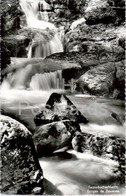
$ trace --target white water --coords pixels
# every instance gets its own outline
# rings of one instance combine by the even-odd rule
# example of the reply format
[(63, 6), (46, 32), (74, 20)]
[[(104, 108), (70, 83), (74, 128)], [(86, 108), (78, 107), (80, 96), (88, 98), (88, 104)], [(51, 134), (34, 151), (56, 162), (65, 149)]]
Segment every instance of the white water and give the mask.
[(52, 72), (41, 74), (35, 74), (32, 78), (31, 82), (30, 83), (30, 89), (35, 90), (43, 90), (58, 89), (62, 88), (62, 71), (60, 70), (58, 71)]
[(46, 9), (47, 7), (44, 2), (45, 1), (33, 0), (20, 0), (20, 4), (22, 9), (24, 12), (26, 16), (27, 24), (28, 27), (32, 28), (45, 29), (47, 28), (52, 29), (56, 29), (56, 28), (52, 23), (44, 21), (44, 19), (43, 21), (44, 17), (42, 17), (42, 13), (41, 12), (41, 17), (39, 17), (40, 11), (38, 10), (38, 6), (39, 2), (43, 2), (44, 7), (42, 7)]
[[(51, 54), (59, 52), (63, 52), (63, 46), (59, 36), (57, 28), (52, 23), (48, 22), (48, 13), (45, 11), (41, 12), (39, 6), (39, 4), (42, 5), (44, 11), (45, 8), (45, 10), (49, 9), (49, 5), (43, 0), (42, 1), (36, 0), (20, 0), (20, 4), (26, 16), (27, 24), (28, 28), (34, 29), (32, 28), (38, 29), (39, 35), (35, 35), (30, 45), (28, 54), (28, 58), (35, 58), (40, 57), (45, 58), (45, 57), (50, 55)], [(53, 34), (48, 31), (49, 29), (54, 32), (53, 33)], [(41, 32), (41, 30), (46, 30), (46, 32)]]
[(28, 54), (28, 58), (37, 58), (41, 57), (44, 58), (50, 55), (51, 54), (61, 52), (63, 52), (63, 47), (60, 39), (58, 34), (54, 31), (49, 32), (51, 31), (45, 30), (47, 31), (36, 33), (36, 34), (33, 39), (30, 45)]
[(18, 70), (14, 73), (9, 73), (7, 77), (4, 80), (1, 85), (1, 92), (11, 90), (25, 90), (23, 89), (32, 90), (42, 90), (47, 91), (53, 89), (59, 90), (64, 88), (62, 86), (63, 84), (62, 71), (60, 70), (52, 72), (44, 73), (40, 73), (38, 72), (36, 67), (36, 71), (35, 68), (34, 70), (35, 66), (30, 64), (23, 68), (22, 68)]
[[(118, 166), (117, 162), (96, 157), (91, 154), (75, 152), (74, 150), (70, 150), (65, 153), (59, 153), (54, 156), (45, 158), (43, 157), (39, 159), (42, 170), (43, 168), (44, 177), (53, 184), (47, 184), (46, 188), (48, 195), (81, 195), (88, 194), (89, 186), (113, 186), (118, 185), (118, 182), (113, 183), (112, 180), (120, 174), (120, 171), (116, 172)], [(2, 109), (3, 107), (7, 114), (13, 114), (17, 120), (21, 121), (26, 125), (29, 130), (34, 130), (36, 127), (33, 119), (36, 114), (44, 107), (52, 91), (37, 91), (15, 90), (11, 90), (2, 92), (1, 101)], [(99, 107), (101, 107), (104, 103), (108, 112), (101, 116), (98, 110), (96, 115), (91, 123), (92, 113), (86, 113), (86, 106), (92, 107), (92, 105), (96, 101), (90, 97), (81, 97), (69, 96), (70, 100), (79, 108), (81, 112), (85, 113), (86, 117), (88, 117), (89, 121), (88, 125), (81, 125), (81, 130), (84, 132), (91, 133), (99, 135), (113, 135), (125, 138), (125, 131), (124, 126), (116, 125), (114, 119), (111, 118), (111, 111), (117, 112), (119, 114), (124, 112), (121, 107), (122, 103), (116, 100), (111, 101), (106, 99), (99, 99)], [(124, 187), (116, 186), (120, 194), (124, 193)], [(111, 124), (106, 124), (106, 117), (107, 121), (111, 119)], [(103, 124), (99, 124), (99, 117)], [(105, 191), (108, 189), (106, 187)]]
[[(115, 177), (119, 174), (115, 172), (118, 165), (119, 164), (111, 160), (105, 160), (101, 158), (96, 157), (90, 154), (83, 153), (79, 153), (71, 150), (66, 153), (66, 160), (63, 160), (60, 156), (64, 156), (65, 159), (65, 154), (59, 154), (59, 157), (47, 158), (41, 158), (40, 161), (41, 166), (43, 169), (45, 173), (45, 178), (49, 181), (53, 182), (53, 186), (54, 185), (56, 190), (60, 191), (61, 194), (66, 195), (80, 195), (89, 194), (90, 188), (88, 187), (93, 186), (97, 186), (101, 185), (101, 187), (106, 185), (108, 188), (108, 185), (113, 186), (115, 185), (111, 183), (111, 179)], [(122, 191), (119, 186), (118, 189), (120, 194)], [(109, 184), (106, 183), (106, 179), (108, 180)], [(48, 187), (49, 190), (52, 187)], [(67, 154), (68, 156), (70, 158), (67, 158)], [(101, 184), (99, 183), (101, 180)], [(97, 195), (99, 195), (99, 191)], [(105, 192), (107, 188), (106, 187)], [(56, 194), (55, 191), (54, 194)]]

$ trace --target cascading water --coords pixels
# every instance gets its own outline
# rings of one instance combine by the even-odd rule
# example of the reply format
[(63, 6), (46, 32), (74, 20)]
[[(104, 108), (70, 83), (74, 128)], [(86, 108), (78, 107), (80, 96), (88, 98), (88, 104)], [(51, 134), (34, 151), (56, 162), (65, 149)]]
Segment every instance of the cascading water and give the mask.
[[(22, 89), (33, 90), (46, 90), (55, 89), (59, 90), (63, 89), (63, 81), (64, 83), (62, 76), (62, 70), (53, 71), (51, 72), (47, 72), (43, 73), (43, 64), (41, 63), (32, 64), (28, 63), (27, 65), (23, 66), (20, 68), (19, 69), (17, 65), (16, 71), (10, 71), (7, 76), (4, 80), (1, 85), (1, 89), (2, 91), (7, 90), (17, 89), (24, 90)], [(47, 64), (46, 66), (48, 66)]]
[(47, 30), (43, 30), (43, 32), (37, 32), (34, 37), (30, 45), (28, 54), (28, 58), (36, 58), (40, 57), (44, 58), (49, 55), (54, 53), (63, 52), (63, 47), (60, 39), (56, 32), (53, 30), (54, 31)]
[(52, 23), (48, 22), (48, 14), (46, 10), (50, 9), (49, 8), (49, 5), (43, 0), (33, 0), (35, 1), (29, 0), (21, 0), (20, 3), (21, 6), (26, 16), (27, 24), (29, 28), (36, 28), (38, 32), (38, 33), (35, 34), (29, 47), (28, 58), (36, 58), (40, 57), (44, 58), (54, 53), (61, 52), (63, 52), (63, 47), (62, 43), (58, 34), (58, 30), (56, 28)]
[[(31, 28), (45, 29), (47, 28), (52, 29), (56, 29), (56, 28), (52, 23), (45, 21), (44, 22), (44, 18), (42, 16), (43, 13), (41, 13), (40, 8), (39, 8), (41, 4), (43, 5), (43, 9), (45, 8), (46, 10), (47, 6), (47, 5), (45, 6), (44, 0), (43, 1), (37, 0), (20, 0), (20, 4), (22, 9), (24, 12), (26, 16), (27, 26)], [(40, 16), (41, 14), (41, 18)]]
[(33, 76), (29, 86), (30, 86), (30, 89), (35, 90), (44, 90), (57, 89), (61, 89), (62, 87), (62, 71), (60, 70), (57, 71), (48, 73), (40, 74), (36, 74)]
[[(44, 58), (54, 53), (63, 52), (63, 47), (60, 34), (56, 28), (52, 23), (48, 22), (47, 23), (48, 18), (48, 14), (47, 12), (50, 8), (49, 4), (48, 4), (43, 0), (20, 0), (20, 5), (26, 16), (27, 25), (28, 29), (32, 32), (32, 40), (29, 46), (28, 57), (29, 58)], [(60, 80), (62, 75), (60, 71), (41, 74), (37, 74), (35, 73), (40, 73), (42, 72), (38, 72), (36, 67), (32, 66), (32, 63), (31, 63), (24, 66), (19, 69), (17, 68), (16, 67), (15, 72), (10, 72), (7, 76), (2, 83), (1, 88), (2, 90), (19, 89), (27, 89), (29, 88), (33, 90), (37, 89), (46, 90), (52, 89), (57, 87), (55, 83), (55, 82), (58, 78)], [(60, 89), (60, 84), (59, 87)]]

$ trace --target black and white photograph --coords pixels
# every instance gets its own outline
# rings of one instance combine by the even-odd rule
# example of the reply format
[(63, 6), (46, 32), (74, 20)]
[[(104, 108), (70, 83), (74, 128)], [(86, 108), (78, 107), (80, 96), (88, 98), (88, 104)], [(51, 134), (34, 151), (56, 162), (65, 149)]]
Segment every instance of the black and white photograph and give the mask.
[(1, 29), (0, 62), (1, 68), (0, 101), (1, 110), (0, 117), (0, 138), (1, 142), (0, 149), (0, 194), (7, 195), (62, 195), (66, 196), (95, 195), (126, 195), (125, 174), (125, 61), (125, 40), (126, 36), (125, 17), (125, 0), (1, 0), (0, 4), (1, 16)]

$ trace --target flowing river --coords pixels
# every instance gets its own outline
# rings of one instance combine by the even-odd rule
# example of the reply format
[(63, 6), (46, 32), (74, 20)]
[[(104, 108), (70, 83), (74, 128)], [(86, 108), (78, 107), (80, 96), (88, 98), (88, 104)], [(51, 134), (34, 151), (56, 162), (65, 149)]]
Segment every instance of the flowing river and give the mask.
[[(73, 150), (62, 149), (61, 152), (56, 152), (50, 157), (41, 157), (39, 160), (44, 173), (44, 176), (46, 179), (44, 183), (47, 190), (47, 194), (67, 195), (92, 194), (95, 190), (94, 194), (100, 194), (99, 190), (104, 190), (104, 194), (110, 194), (113, 190), (113, 194), (117, 194), (117, 190), (119, 194), (124, 193), (124, 189), (123, 185), (119, 185), (119, 183), (116, 179), (116, 170), (118, 165), (115, 161), (102, 159), (97, 157), (90, 154), (76, 152)], [(100, 98), (90, 96), (72, 95), (68, 96), (81, 112), (89, 119), (89, 123), (87, 125), (81, 124), (81, 131), (89, 133), (95, 133), (107, 135), (114, 135), (119, 137), (124, 138), (125, 136), (124, 126), (120, 125), (116, 120), (111, 117), (111, 113), (115, 112), (120, 115), (124, 115), (124, 102), (119, 100)], [(36, 91), (34, 94), (34, 91), (18, 90), (10, 90), (2, 93), (1, 99), (2, 107), (6, 114), (8, 114), (26, 125), (29, 130), (33, 131), (36, 127), (34, 123), (33, 119), (36, 113), (43, 108), (51, 93), (52, 93), (51, 89), (49, 92), (45, 91)], [(102, 188), (98, 189), (98, 186), (107, 186)], [(90, 188), (92, 186), (96, 186), (96, 189)]]

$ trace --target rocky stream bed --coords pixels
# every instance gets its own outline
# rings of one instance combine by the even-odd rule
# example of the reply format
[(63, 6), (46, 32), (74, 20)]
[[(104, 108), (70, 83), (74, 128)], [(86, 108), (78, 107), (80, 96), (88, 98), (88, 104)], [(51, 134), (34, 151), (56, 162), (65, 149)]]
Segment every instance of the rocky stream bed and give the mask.
[(1, 194), (8, 194), (53, 195), (59, 195), (112, 194), (125, 195), (125, 106), (124, 102), (125, 96), (125, 39), (126, 35), (125, 24), (125, 0), (107, 0), (34, 0), (11, 0), (7, 1), (1, 0), (1, 71), (1, 114), (0, 118), (1, 128), (0, 136), (1, 140)]

